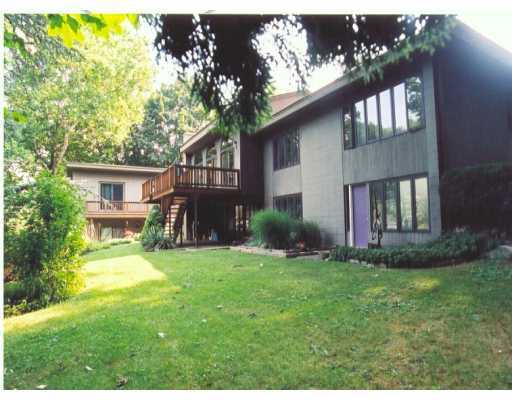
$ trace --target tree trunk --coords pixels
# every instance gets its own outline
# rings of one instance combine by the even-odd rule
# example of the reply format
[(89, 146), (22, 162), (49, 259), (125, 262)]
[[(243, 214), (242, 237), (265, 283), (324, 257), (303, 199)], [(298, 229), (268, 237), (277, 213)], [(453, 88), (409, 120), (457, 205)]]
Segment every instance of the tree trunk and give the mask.
[(56, 151), (56, 155), (52, 155), (51, 166), (51, 171), (53, 175), (57, 174), (58, 167), (59, 167), (63, 159), (68, 147), (69, 143), (69, 133), (65, 132), (64, 137), (63, 143), (60, 149), (61, 150)]

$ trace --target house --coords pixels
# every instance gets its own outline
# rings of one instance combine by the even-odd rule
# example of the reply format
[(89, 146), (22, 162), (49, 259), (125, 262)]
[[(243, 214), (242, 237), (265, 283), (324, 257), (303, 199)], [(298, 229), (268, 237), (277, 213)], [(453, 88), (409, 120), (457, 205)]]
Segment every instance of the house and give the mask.
[(255, 210), (263, 207), (283, 210), (296, 217), (314, 221), (320, 225), (325, 245), (338, 244), (365, 247), (378, 241), (378, 231), (382, 232), (381, 244), (385, 245), (427, 241), (440, 235), (443, 229), (439, 188), (441, 175), (454, 168), (496, 161), (512, 162), (512, 55), (463, 24), (459, 24), (453, 32), (450, 41), (432, 55), (418, 54), (399, 63), (385, 66), (383, 78), (367, 83), (358, 77), (343, 77), (311, 94), (291, 93), (273, 99), (273, 117), (254, 134), (236, 134), (224, 140), (207, 125), (182, 145), (183, 164), (171, 166), (163, 174), (144, 182), (143, 201), (159, 203), (166, 216), (170, 232), (175, 238), (235, 240), (246, 235), (248, 220)]
[(142, 185), (144, 181), (163, 172), (163, 168), (88, 163), (70, 162), (67, 166), (67, 173), (72, 182), (79, 188), (85, 200), (86, 218), (87, 222), (86, 235), (91, 240), (105, 240), (128, 237), (141, 231), (148, 212), (151, 205), (140, 201)]

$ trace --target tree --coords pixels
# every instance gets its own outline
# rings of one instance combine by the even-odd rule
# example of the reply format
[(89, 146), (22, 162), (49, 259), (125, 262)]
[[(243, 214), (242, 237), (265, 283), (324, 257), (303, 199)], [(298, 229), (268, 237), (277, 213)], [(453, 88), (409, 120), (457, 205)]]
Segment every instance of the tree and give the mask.
[(145, 106), (144, 118), (142, 123), (133, 126), (128, 136), (123, 143), (123, 160), (125, 164), (149, 166), (167, 167), (179, 159), (181, 145), (183, 141), (183, 134), (197, 131), (207, 120), (207, 115), (198, 99), (191, 96), (190, 91), (190, 85), (185, 82), (178, 81), (172, 85), (164, 86), (149, 98)]
[[(8, 71), (6, 82), (6, 96), (9, 109), (24, 116), (25, 120), (20, 126), (22, 146), (33, 154), (37, 165), (56, 173), (59, 167), (65, 159), (77, 159), (83, 161), (112, 161), (116, 156), (117, 148), (128, 134), (130, 127), (142, 120), (144, 104), (151, 88), (152, 68), (146, 42), (134, 33), (126, 33), (121, 36), (111, 36), (108, 42), (84, 31), (84, 41), (75, 47), (80, 57), (60, 57), (46, 58), (43, 67), (37, 67), (31, 63), (24, 63)], [(13, 139), (13, 132), (6, 129), (6, 142)]]
[[(183, 72), (192, 71), (194, 76), (192, 89), (201, 99), (206, 109), (215, 111), (218, 115), (218, 130), (229, 132), (234, 130), (253, 131), (270, 113), (268, 98), (271, 79), (271, 68), (278, 58), (283, 60), (304, 86), (308, 73), (324, 64), (335, 63), (345, 67), (347, 71), (360, 73), (367, 81), (381, 75), (383, 65), (411, 56), (417, 52), (432, 52), (446, 41), (454, 24), (453, 18), (440, 15), (407, 16), (403, 15), (300, 15), (296, 16), (274, 15), (224, 15), (206, 14), (195, 17), (194, 15), (159, 15), (152, 20), (158, 31), (154, 44), (162, 55), (169, 56), (179, 64)], [(303, 36), (307, 45), (304, 54), (290, 46), (290, 39)], [(265, 51), (262, 38), (270, 33), (275, 44), (274, 52)]]

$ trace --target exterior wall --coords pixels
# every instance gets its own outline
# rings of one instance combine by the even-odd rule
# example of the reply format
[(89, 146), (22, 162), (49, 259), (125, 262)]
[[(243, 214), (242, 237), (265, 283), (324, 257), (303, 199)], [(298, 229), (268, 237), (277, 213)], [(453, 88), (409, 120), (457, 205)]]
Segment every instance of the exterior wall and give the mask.
[(437, 89), (441, 150), (441, 168), (445, 171), (455, 168), (484, 163), (500, 161), (512, 162), (512, 64), (509, 60), (508, 66), (488, 53), (476, 50), (474, 46), (463, 41), (459, 41), (439, 52), (435, 60), (435, 68), (437, 80)]
[(343, 185), (351, 185), (386, 179), (418, 174), (428, 174), (430, 218), (430, 232), (383, 232), (382, 245), (427, 241), (441, 234), (438, 155), (437, 144), (437, 132), (435, 112), (435, 101), (432, 62), (427, 61), (422, 64), (423, 89), (425, 112), (425, 128), (414, 132), (408, 133), (343, 151), (342, 159)]
[(100, 201), (100, 183), (104, 182), (113, 183), (124, 183), (124, 201), (129, 202), (140, 202), (142, 195), (142, 186), (143, 182), (155, 175), (153, 174), (135, 174), (108, 172), (90, 171), (74, 170), (72, 173), (72, 181), (81, 188), (87, 201)]
[[(344, 100), (339, 98), (332, 99), (321, 109), (307, 113), (307, 118), (294, 121), (299, 128), (300, 136), (301, 161), (299, 165), (275, 171), (273, 169), (273, 138), (285, 131), (285, 127), (277, 128), (264, 139), (263, 147), (264, 195), (264, 204), (266, 208), (273, 208), (273, 197), (293, 193), (302, 192), (303, 218), (317, 222), (323, 231), (325, 244), (348, 244), (350, 240), (345, 233), (344, 186), (365, 183), (376, 180), (419, 174), (427, 174), (429, 183), (430, 233), (391, 233), (385, 232), (382, 241), (383, 245), (425, 241), (439, 235), (441, 231), (437, 142), (434, 89), (432, 63), (424, 60), (421, 65), (424, 86), (425, 128), (419, 131), (405, 134), (344, 151), (342, 141), (341, 110), (343, 104), (357, 98), (357, 90)], [(371, 90), (373, 86), (363, 87), (362, 92)], [(380, 85), (389, 86), (384, 80)]]

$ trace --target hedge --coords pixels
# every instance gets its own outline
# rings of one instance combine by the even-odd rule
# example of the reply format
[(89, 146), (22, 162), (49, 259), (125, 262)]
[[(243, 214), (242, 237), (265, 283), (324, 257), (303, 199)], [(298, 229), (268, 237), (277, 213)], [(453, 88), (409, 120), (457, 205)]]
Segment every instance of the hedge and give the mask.
[(330, 260), (335, 261), (343, 261), (356, 260), (376, 265), (383, 264), (387, 267), (394, 268), (426, 268), (458, 263), (472, 260), (476, 258), (486, 251), (493, 247), (493, 243), (488, 241), (485, 236), (466, 232), (464, 233), (454, 233), (446, 234), (435, 240), (422, 244), (411, 244), (381, 248), (366, 249), (343, 246), (338, 246), (330, 252)]
[(463, 227), (468, 228), (472, 231), (495, 231), (512, 233), (512, 163), (493, 163), (451, 170), (442, 176), (440, 184), (440, 189), (442, 209), (442, 219), (444, 227), (448, 230), (452, 230)]

